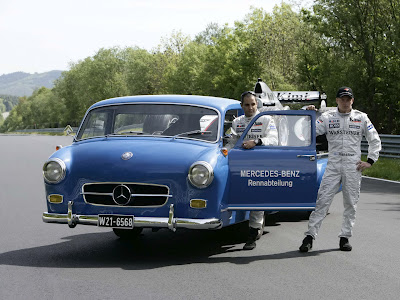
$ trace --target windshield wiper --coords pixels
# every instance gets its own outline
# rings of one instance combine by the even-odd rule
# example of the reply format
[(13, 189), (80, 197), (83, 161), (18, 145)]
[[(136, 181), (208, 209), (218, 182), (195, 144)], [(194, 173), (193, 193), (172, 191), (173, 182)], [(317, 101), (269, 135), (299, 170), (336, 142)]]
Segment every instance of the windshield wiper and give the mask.
[(204, 133), (210, 134), (212, 132), (210, 131), (204, 131), (198, 130), (194, 130), (192, 131), (191, 131), (180, 133), (174, 136), (173, 135), (173, 139), (174, 139), (180, 136), (185, 135), (189, 136), (192, 135)]
[(132, 134), (139, 135), (143, 135), (146, 133), (134, 131), (127, 131), (129, 132), (117, 133), (111, 133), (106, 135), (106, 138), (110, 136), (126, 136)]

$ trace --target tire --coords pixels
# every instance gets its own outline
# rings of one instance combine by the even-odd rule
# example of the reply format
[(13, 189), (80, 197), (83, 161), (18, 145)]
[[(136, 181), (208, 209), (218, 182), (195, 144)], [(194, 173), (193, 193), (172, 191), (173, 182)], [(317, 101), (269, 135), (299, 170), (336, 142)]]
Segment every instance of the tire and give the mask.
[(137, 238), (141, 233), (143, 230), (143, 228), (124, 229), (114, 228), (113, 227), (113, 232), (120, 238), (125, 240), (129, 240)]

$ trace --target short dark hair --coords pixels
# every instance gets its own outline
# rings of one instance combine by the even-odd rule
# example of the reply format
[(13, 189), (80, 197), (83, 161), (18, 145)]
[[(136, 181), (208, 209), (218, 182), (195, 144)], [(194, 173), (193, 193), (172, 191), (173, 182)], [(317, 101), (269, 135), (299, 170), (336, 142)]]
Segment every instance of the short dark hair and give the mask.
[(244, 99), (247, 95), (251, 95), (255, 97), (256, 97), (256, 96), (255, 92), (251, 91), (247, 91), (241, 94), (241, 104), (243, 104)]

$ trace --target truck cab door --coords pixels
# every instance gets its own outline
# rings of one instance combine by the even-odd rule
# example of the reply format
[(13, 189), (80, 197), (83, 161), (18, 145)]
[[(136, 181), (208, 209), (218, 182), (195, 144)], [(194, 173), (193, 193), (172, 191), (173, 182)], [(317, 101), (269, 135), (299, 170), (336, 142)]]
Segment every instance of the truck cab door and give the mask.
[[(232, 149), (228, 152), (230, 181), (230, 188), (227, 210), (314, 210), (317, 194), (317, 159), (315, 139), (315, 111), (271, 111), (261, 113), (255, 116)], [(251, 139), (259, 132), (257, 119), (268, 116), (274, 120), (278, 133), (278, 145), (263, 145), (248, 149), (241, 148), (245, 137)]]

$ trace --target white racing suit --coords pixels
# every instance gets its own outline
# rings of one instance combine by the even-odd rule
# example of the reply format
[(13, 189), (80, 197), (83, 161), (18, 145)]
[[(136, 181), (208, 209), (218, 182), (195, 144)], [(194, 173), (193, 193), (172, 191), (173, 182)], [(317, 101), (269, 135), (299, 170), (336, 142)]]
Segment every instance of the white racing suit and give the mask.
[[(278, 145), (278, 133), (277, 129), (273, 120), (270, 116), (262, 116), (256, 120), (252, 127), (248, 132), (243, 141), (259, 139), (262, 141), (262, 145)], [(231, 131), (232, 137), (230, 142), (228, 148), (233, 147), (248, 125), (252, 120), (259, 112), (258, 110), (253, 117), (245, 117), (245, 115), (240, 116), (233, 121)], [(260, 230), (263, 226), (264, 217), (264, 211), (251, 211), (250, 215), (249, 226)]]
[(356, 208), (359, 197), (362, 172), (356, 170), (356, 163), (361, 160), (361, 141), (364, 134), (368, 143), (368, 162), (372, 164), (377, 161), (381, 147), (381, 142), (377, 132), (366, 114), (354, 109), (349, 113), (340, 113), (337, 108), (333, 110), (323, 113), (317, 120), (316, 125), (316, 131), (317, 135), (326, 134), (328, 142), (329, 153), (327, 166), (318, 192), (315, 211), (311, 214), (309, 219), (308, 230), (305, 234), (310, 235), (315, 239), (332, 202), (333, 198), (342, 183), (343, 200), (344, 210), (342, 227), (339, 237), (344, 237), (348, 238), (352, 236), (352, 231), (355, 221)]

